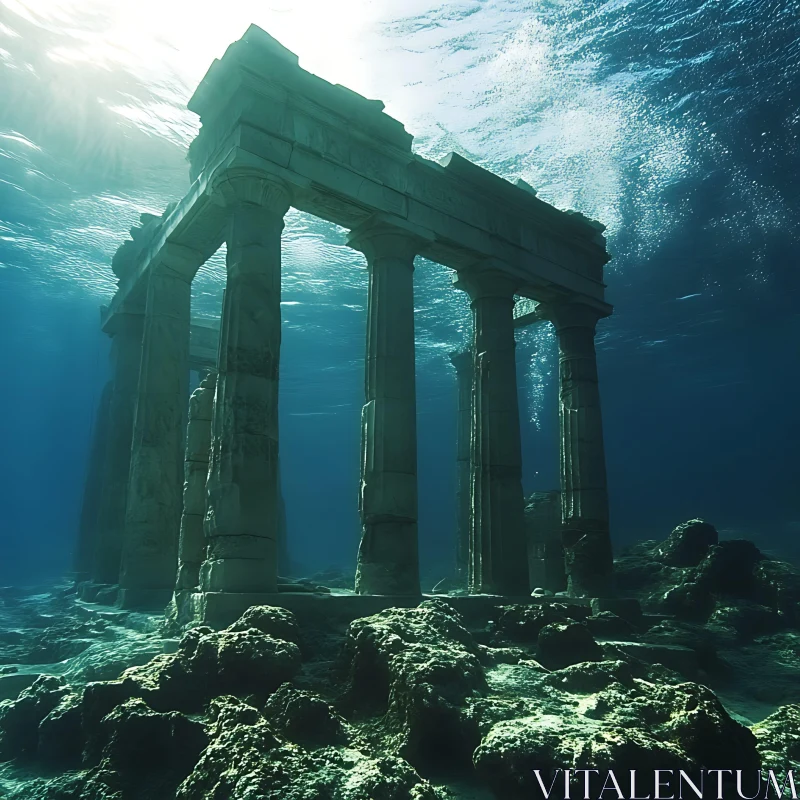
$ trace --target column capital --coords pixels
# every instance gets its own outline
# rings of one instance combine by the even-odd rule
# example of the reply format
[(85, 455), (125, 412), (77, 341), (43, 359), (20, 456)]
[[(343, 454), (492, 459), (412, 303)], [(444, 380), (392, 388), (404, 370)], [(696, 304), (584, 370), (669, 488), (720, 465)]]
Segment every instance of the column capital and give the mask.
[(369, 262), (379, 258), (390, 257), (410, 261), (413, 268), (413, 259), (425, 245), (435, 239), (432, 233), (405, 220), (382, 214), (375, 214), (348, 234), (347, 243), (352, 248), (363, 252)]
[(455, 288), (465, 291), (473, 302), (479, 299), (492, 298), (506, 299), (513, 304), (515, 292), (523, 285), (523, 281), (506, 271), (500, 262), (491, 261), (483, 262), (471, 268), (458, 271), (453, 281)]
[(566, 301), (544, 304), (540, 304), (537, 308), (540, 318), (546, 319), (552, 322), (557, 332), (571, 328), (581, 328), (594, 330), (598, 320), (610, 315), (610, 308), (601, 308), (584, 303), (573, 301)]
[(283, 180), (272, 174), (255, 168), (239, 167), (225, 170), (211, 180), (208, 191), (213, 200), (220, 205), (227, 206), (253, 205), (261, 207), (282, 217), (286, 214), (291, 205), (291, 192), (289, 187)]

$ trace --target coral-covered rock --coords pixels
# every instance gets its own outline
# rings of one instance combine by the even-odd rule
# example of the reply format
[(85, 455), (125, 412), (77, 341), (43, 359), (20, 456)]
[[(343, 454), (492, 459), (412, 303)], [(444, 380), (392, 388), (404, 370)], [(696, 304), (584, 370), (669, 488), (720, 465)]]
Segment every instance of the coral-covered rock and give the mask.
[(252, 628), (241, 631), (225, 631), (201, 641), (200, 652), (206, 640), (216, 652), (216, 674), (215, 693), (241, 693), (268, 694), (285, 682), (291, 680), (299, 669), (301, 660), (299, 648), (293, 643), (267, 635), (256, 629)]
[(618, 591), (626, 596), (635, 593), (649, 592), (663, 583), (666, 576), (673, 572), (673, 568), (664, 564), (661, 559), (658, 541), (647, 540), (631, 547), (620, 555), (615, 561), (615, 581)]
[(673, 566), (682, 567), (696, 567), (707, 554), (710, 548), (719, 542), (718, 533), (714, 526), (700, 519), (694, 519), (677, 526), (659, 549), (659, 555), (664, 562)]
[(740, 600), (734, 604), (728, 605), (718, 605), (708, 621), (712, 624), (732, 628), (740, 639), (750, 641), (759, 636), (775, 633), (784, 625), (779, 613), (771, 608), (747, 601)]
[(664, 593), (660, 606), (661, 610), (674, 615), (679, 619), (683, 620), (701, 622), (706, 621), (713, 612), (716, 605), (715, 599), (706, 585), (689, 580), (671, 587)]
[[(473, 759), (478, 774), (491, 785), (498, 797), (511, 800), (540, 795), (534, 771), (537, 768), (548, 786), (559, 769), (639, 770), (668, 769), (725, 768), (724, 763), (733, 763), (744, 770), (757, 768), (758, 760), (753, 733), (729, 716), (712, 692), (694, 683), (664, 685), (632, 677), (630, 666), (621, 662), (585, 663), (544, 675), (530, 671), (523, 681), (505, 680), (505, 688), (520, 697), (528, 696), (527, 712), (508, 714), (487, 729)], [(521, 668), (504, 668), (518, 672)]]
[(49, 775), (45, 778), (32, 778), (18, 785), (19, 789), (10, 781), (4, 780), (3, 800), (127, 800), (132, 795), (123, 792), (118, 776), (111, 772), (101, 769), (93, 769), (89, 771), (70, 771), (60, 775)]
[[(572, 768), (607, 770), (613, 767), (621, 774), (627, 770), (690, 769), (694, 763), (672, 743), (660, 741), (643, 729), (602, 728), (585, 724), (579, 727), (557, 717), (532, 717), (503, 721), (494, 726), (474, 753), (475, 770), (503, 800), (520, 800), (541, 796), (535, 770), (538, 770), (544, 785), (548, 787), (559, 781), (554, 797), (563, 797), (563, 770)], [(603, 782), (597, 783), (598, 776), (591, 776), (590, 790), (593, 797), (599, 797)]]
[(549, 624), (556, 623), (567, 623), (570, 619), (567, 606), (559, 603), (537, 605), (510, 605), (504, 606), (499, 609), (494, 625), (494, 634), (496, 639), (522, 643), (534, 644), (542, 628)]
[(222, 698), (213, 704), (212, 740), (194, 769), (177, 791), (177, 800), (208, 800), (213, 797), (231, 800), (318, 800), (323, 797), (347, 800), (436, 800), (436, 793), (407, 763), (391, 755), (374, 758), (352, 748), (323, 747), (310, 751), (282, 744), (257, 710), (231, 698)]
[(290, 611), (282, 608), (270, 606), (252, 606), (240, 618), (227, 629), (231, 631), (243, 631), (253, 628), (269, 636), (298, 644), (300, 643), (300, 630), (295, 617)]
[(603, 652), (586, 626), (576, 622), (563, 623), (552, 623), (543, 627), (539, 633), (537, 644), (539, 661), (550, 669), (559, 669), (574, 664), (587, 661), (601, 661), (603, 657)]
[(789, 563), (767, 559), (761, 559), (755, 569), (755, 600), (777, 611), (781, 616), (785, 624), (800, 628), (800, 571)]
[(83, 724), (80, 697), (74, 694), (66, 694), (59, 703), (39, 724), (37, 746), (37, 757), (48, 763), (67, 766), (79, 764), (84, 746)]
[(518, 647), (507, 647), (501, 646), (490, 647), (483, 645), (478, 645), (480, 662), (484, 667), (489, 666), (494, 666), (498, 664), (517, 664), (521, 660), (530, 659), (530, 653), (525, 649)]
[(265, 696), (295, 675), (300, 666), (300, 651), (294, 643), (272, 637), (254, 628), (216, 632), (206, 628), (198, 628), (190, 631), (184, 636), (176, 653), (159, 656), (144, 666), (132, 668), (123, 673), (122, 682), (126, 686), (130, 697), (142, 697), (156, 710), (198, 711), (212, 697), (224, 694), (246, 695), (251, 694)]
[(297, 689), (289, 684), (285, 684), (270, 696), (264, 707), (263, 712), (271, 727), (289, 740), (305, 746), (314, 746), (340, 744), (347, 742), (346, 722), (323, 699), (308, 691)]
[(614, 711), (613, 717), (626, 726), (641, 727), (651, 731), (660, 738), (677, 744), (689, 758), (706, 768), (725, 768), (725, 764), (735, 763), (740, 769), (756, 769), (758, 765), (755, 738), (749, 729), (732, 719), (713, 692), (707, 688), (695, 683), (668, 685), (653, 684), (645, 687), (638, 681), (642, 692)]
[(104, 741), (102, 755), (107, 768), (130, 777), (135, 777), (144, 772), (149, 780), (157, 773), (170, 773), (176, 785), (192, 770), (208, 741), (203, 725), (177, 712), (159, 713), (153, 710), (141, 698), (125, 701), (102, 720), (100, 735)]
[(432, 761), (441, 763), (467, 760), (479, 739), (475, 723), (464, 715), (465, 700), (473, 695), (485, 692), (487, 688), (479, 657), (480, 651), (453, 608), (443, 601), (429, 600), (412, 609), (389, 609), (351, 624), (345, 640), (344, 655), (349, 675), (348, 702), (356, 709), (378, 713), (388, 710), (387, 722), (400, 732), (403, 740), (402, 752), (412, 763), (417, 765)]
[(394, 656), (411, 644), (435, 650), (454, 648), (454, 658), (477, 657), (480, 651), (470, 634), (463, 627), (455, 610), (441, 600), (429, 600), (412, 609), (398, 608), (387, 609), (373, 616), (354, 620), (348, 628), (343, 649), (343, 659), (348, 675), (348, 700), (358, 710), (367, 710), (383, 713), (388, 708), (391, 685), (395, 676), (391, 667)]
[(752, 731), (755, 736), (763, 769), (773, 769), (777, 771), (800, 770), (800, 705), (792, 704), (783, 706), (761, 722), (752, 727)]
[(125, 682), (121, 680), (114, 681), (92, 682), (85, 686), (81, 700), (81, 707), (85, 733), (92, 744), (92, 734), (98, 730), (101, 720), (116, 707), (132, 697), (135, 687), (132, 682)]
[(748, 599), (752, 597), (756, 588), (755, 570), (763, 557), (759, 550), (752, 542), (745, 540), (729, 540), (712, 547), (698, 567), (696, 582), (711, 592), (739, 598)]
[(17, 700), (0, 702), (0, 759), (10, 759), (23, 754), (34, 754), (37, 748), (39, 724), (56, 708), (70, 690), (62, 678), (51, 676), (40, 676), (31, 686), (21, 692)]
[(551, 672), (546, 676), (545, 681), (548, 685), (566, 692), (582, 694), (597, 693), (616, 683), (620, 684), (630, 689), (634, 688), (634, 675), (630, 663), (618, 661), (584, 662), (573, 665)]

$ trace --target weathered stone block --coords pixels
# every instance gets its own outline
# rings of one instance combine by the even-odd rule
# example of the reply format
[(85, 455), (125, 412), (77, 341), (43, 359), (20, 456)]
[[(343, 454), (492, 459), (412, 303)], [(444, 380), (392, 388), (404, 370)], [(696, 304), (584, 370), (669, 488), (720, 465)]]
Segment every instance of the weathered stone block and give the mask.
[(257, 537), (253, 536), (219, 535), (207, 540), (207, 551), (209, 559), (269, 559), (276, 546), (274, 537), (270, 536)]
[(187, 462), (184, 469), (185, 479), (183, 490), (183, 515), (204, 515), (206, 510), (206, 500), (207, 496), (206, 483), (208, 465), (198, 462)]
[(411, 474), (376, 470), (365, 475), (362, 491), (362, 506), (364, 510), (363, 519), (367, 524), (382, 519), (409, 520), (417, 520), (417, 481), (416, 474)]
[(201, 581), (203, 590), (207, 592), (234, 592), (245, 593), (274, 592), (277, 588), (277, 582), (275, 574), (275, 562), (276, 552), (271, 559), (250, 560), (229, 558), (206, 561), (202, 569)]

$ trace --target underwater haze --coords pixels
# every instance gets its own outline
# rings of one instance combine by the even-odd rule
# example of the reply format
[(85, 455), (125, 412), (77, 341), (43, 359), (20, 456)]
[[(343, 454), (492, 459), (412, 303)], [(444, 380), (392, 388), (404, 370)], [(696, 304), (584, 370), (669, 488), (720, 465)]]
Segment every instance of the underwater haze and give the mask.
[[(109, 342), (100, 329), (99, 310), (115, 292), (111, 258), (143, 211), (158, 215), (189, 188), (186, 150), (200, 124), (185, 104), (211, 63), (254, 22), (299, 56), (301, 67), (383, 103), (414, 137), (414, 151), (434, 160), (454, 151), (508, 179), (524, 178), (549, 204), (578, 210), (608, 225), (607, 297), (616, 313), (599, 324), (598, 353), (614, 545), (661, 537), (681, 520), (703, 516), (729, 536), (744, 536), (787, 557), (800, 556), (800, 313), (800, 3), (787, 0), (536, 0), (473, 0), (440, 4), (422, 0), (195, 3), (187, 0), (0, 0), (0, 338), (3, 358), (0, 582), (26, 583), (65, 573), (71, 566), (94, 415), (108, 372)], [(291, 555), (299, 570), (354, 565), (359, 529), (357, 502), (360, 415), (363, 393), (367, 276), (363, 256), (347, 247), (343, 229), (292, 209), (283, 236), (281, 396), (281, 462)], [(466, 294), (453, 290), (448, 269), (418, 258), (415, 275), (421, 556), (423, 572), (433, 578), (447, 575), (454, 561), (456, 384), (448, 354), (467, 342), (470, 324)], [(525, 492), (558, 488), (556, 347), (551, 328), (538, 326), (518, 332)], [(204, 266), (192, 286), (193, 315), (219, 316), (225, 271), (223, 251)]]

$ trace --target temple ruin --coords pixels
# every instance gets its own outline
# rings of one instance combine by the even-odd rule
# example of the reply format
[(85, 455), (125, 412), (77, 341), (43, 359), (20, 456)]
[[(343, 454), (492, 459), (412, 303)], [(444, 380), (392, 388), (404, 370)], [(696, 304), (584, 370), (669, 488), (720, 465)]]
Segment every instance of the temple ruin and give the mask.
[[(531, 590), (521, 474), (522, 457), (515, 357), (515, 327), (547, 319), (554, 325), (559, 345), (562, 538), (566, 579), (574, 596), (608, 596), (612, 569), (604, 454), (594, 341), (596, 322), (613, 310), (604, 300), (603, 265), (609, 260), (600, 223), (547, 205), (523, 180), (513, 184), (453, 153), (437, 164), (416, 155), (403, 125), (383, 112), (384, 105), (302, 70), (295, 55), (253, 25), (211, 67), (187, 105), (203, 124), (189, 151), (191, 189), (160, 217), (145, 215), (112, 260), (119, 288), (102, 315), (102, 328), (112, 339), (112, 378), (100, 405), (85, 499), (76, 571), (94, 584), (119, 584), (119, 604), (130, 608), (163, 606), (174, 596), (199, 619), (230, 617), (257, 603), (276, 600), (280, 523), (278, 393), (281, 333), (281, 234), (290, 206), (349, 229), (348, 245), (364, 254), (369, 275), (359, 506), (362, 528), (355, 593), (410, 599), (419, 595), (414, 307), (413, 274), (417, 255), (454, 270), (454, 289), (468, 293), (474, 326), (471, 351), (453, 356), (459, 388), (458, 567), (470, 593), (527, 597)], [(192, 277), (224, 242), (227, 250), (227, 278), (216, 354), (213, 332), (192, 324), (190, 301)], [(189, 368), (208, 372), (189, 402)]]

